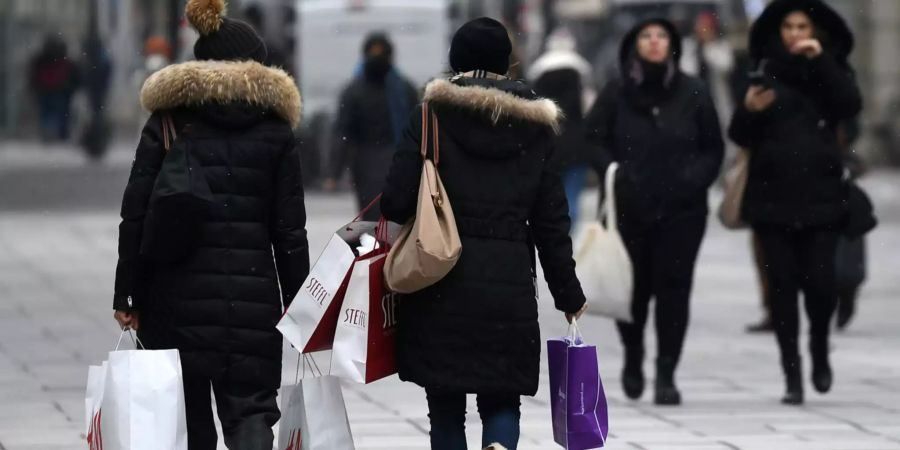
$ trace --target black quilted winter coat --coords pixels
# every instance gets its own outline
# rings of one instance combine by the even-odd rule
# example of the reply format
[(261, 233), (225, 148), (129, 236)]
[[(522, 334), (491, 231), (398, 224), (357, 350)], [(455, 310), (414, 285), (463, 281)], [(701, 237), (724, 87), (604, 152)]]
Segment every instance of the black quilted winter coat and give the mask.
[[(140, 336), (147, 348), (179, 348), (185, 376), (226, 377), (229, 381), (270, 388), (280, 386), (282, 337), (275, 327), (284, 309), (298, 290), (309, 269), (305, 210), (299, 159), (292, 130), (299, 120), (300, 97), (292, 79), (281, 71), (250, 62), (217, 62), (203, 61), (170, 66), (151, 77), (142, 91), (142, 103), (153, 113), (142, 134), (123, 201), (114, 308), (140, 311)], [(175, 264), (154, 264), (141, 257), (139, 251), (148, 199), (165, 154), (162, 141), (161, 115), (172, 114), (178, 133), (177, 139), (197, 157), (217, 203), (201, 227), (200, 237), (188, 258)]]
[[(586, 299), (575, 275), (566, 200), (560, 178), (551, 162), (554, 132), (560, 113), (551, 101), (538, 98), (527, 86), (517, 81), (462, 78), (454, 81), (438, 80), (426, 86), (425, 99), (438, 116), (441, 148), (439, 171), (453, 207), (463, 246), (460, 260), (447, 277), (431, 287), (401, 299), (399, 309), (398, 356), (400, 378), (430, 389), (447, 392), (535, 395), (537, 389), (542, 341), (539, 332), (534, 253), (535, 245), (557, 309), (567, 312), (579, 311)], [(417, 109), (400, 145), (388, 177), (381, 206), (383, 214), (391, 221), (405, 223), (415, 215), (422, 163), (420, 154), (421, 110)]]

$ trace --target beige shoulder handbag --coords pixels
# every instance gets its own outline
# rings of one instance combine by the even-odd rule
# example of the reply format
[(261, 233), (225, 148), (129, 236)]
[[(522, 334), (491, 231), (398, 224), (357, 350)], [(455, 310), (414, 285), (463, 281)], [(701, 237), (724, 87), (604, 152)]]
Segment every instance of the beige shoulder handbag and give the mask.
[[(440, 155), (439, 146), (439, 132), (437, 116), (429, 110), (428, 104), (424, 103), (422, 109), (422, 119), (421, 150), (423, 165), (416, 216), (403, 229), (387, 257), (384, 267), (385, 284), (391, 291), (399, 293), (412, 293), (423, 289), (434, 284), (446, 276), (454, 267), (460, 256), (462, 248), (454, 215), (447, 195), (437, 170)], [(433, 153), (433, 160), (428, 158), (428, 146), (429, 128), (431, 128)], [(433, 126), (429, 127), (429, 118), (433, 121)]]

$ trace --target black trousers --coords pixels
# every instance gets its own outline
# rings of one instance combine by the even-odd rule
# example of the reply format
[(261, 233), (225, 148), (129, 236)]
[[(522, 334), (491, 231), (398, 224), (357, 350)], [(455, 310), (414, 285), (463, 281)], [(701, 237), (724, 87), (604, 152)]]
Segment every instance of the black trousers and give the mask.
[(837, 301), (835, 268), (838, 234), (834, 231), (819, 229), (790, 230), (782, 228), (756, 227), (754, 231), (758, 237), (764, 259), (765, 275), (769, 285), (768, 293), (777, 340), (780, 349), (782, 365), (785, 370), (792, 370), (800, 361), (798, 344), (799, 328), (799, 310), (798, 303), (799, 291), (803, 292), (806, 311), (810, 324), (810, 337), (816, 345), (827, 346), (831, 321)]
[(273, 389), (268, 389), (201, 377), (185, 377), (184, 382), (189, 450), (215, 450), (217, 446), (217, 435), (214, 422), (210, 392), (210, 385), (215, 395), (217, 411), (222, 424), (225, 446), (231, 450), (272, 450), (274, 437), (272, 428), (281, 416), (276, 401), (277, 391)]
[(626, 225), (621, 231), (632, 262), (634, 273), (634, 288), (632, 302), (633, 324), (621, 322), (617, 324), (622, 342), (630, 351), (638, 350), (643, 353), (644, 331), (651, 299), (655, 298), (655, 322), (658, 345), (658, 363), (663, 363), (673, 371), (680, 358), (689, 320), (689, 306), (695, 265), (702, 240), (705, 234), (707, 218), (704, 214), (694, 214), (659, 222), (639, 232), (631, 232)]

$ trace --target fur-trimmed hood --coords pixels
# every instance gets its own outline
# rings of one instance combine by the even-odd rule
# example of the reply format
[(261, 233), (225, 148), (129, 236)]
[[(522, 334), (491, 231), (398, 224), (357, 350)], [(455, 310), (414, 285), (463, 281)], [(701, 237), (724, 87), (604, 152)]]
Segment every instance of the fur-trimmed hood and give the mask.
[(194, 107), (215, 104), (244, 103), (271, 110), (295, 128), (300, 125), (301, 111), (301, 97), (293, 79), (283, 70), (267, 67), (252, 61), (194, 61), (169, 66), (155, 73), (145, 82), (141, 92), (141, 102), (144, 108), (151, 112), (182, 107)]
[(510, 119), (533, 123), (549, 127), (557, 133), (562, 116), (560, 109), (552, 100), (540, 98), (522, 83), (514, 81), (491, 81), (464, 78), (455, 82), (443, 79), (438, 79), (431, 82), (425, 87), (424, 101), (437, 105), (445, 105), (482, 114), (495, 125), (503, 119)]

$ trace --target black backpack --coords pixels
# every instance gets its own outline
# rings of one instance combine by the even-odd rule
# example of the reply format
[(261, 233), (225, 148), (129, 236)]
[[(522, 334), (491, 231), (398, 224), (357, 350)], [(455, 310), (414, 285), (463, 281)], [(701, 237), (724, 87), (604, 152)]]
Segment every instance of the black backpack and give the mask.
[(182, 260), (189, 256), (196, 247), (201, 225), (208, 216), (211, 208), (215, 201), (201, 166), (192, 153), (191, 141), (186, 139), (177, 140), (176, 128), (171, 115), (167, 114), (162, 116), (162, 133), (166, 154), (152, 190), (144, 223), (140, 251), (141, 256), (151, 261), (170, 263)]

